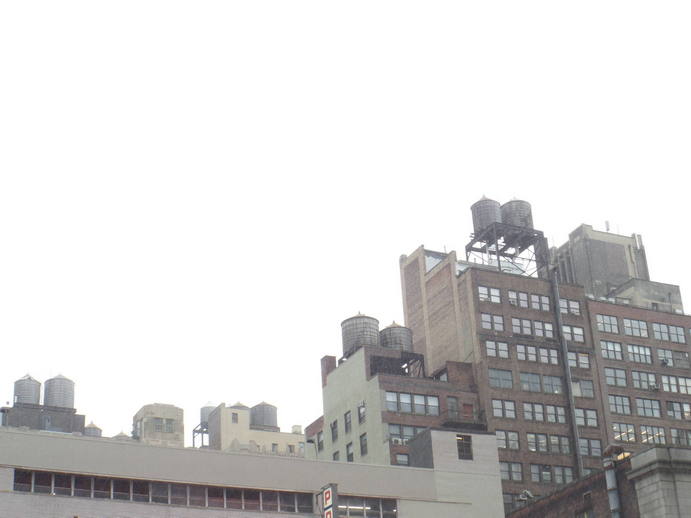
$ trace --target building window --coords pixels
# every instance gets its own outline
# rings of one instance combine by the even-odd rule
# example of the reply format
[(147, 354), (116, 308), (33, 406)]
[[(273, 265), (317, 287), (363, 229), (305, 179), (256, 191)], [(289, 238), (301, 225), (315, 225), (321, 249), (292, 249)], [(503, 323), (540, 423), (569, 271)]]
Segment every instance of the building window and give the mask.
[(549, 376), (545, 375), (543, 378), (543, 384), (544, 392), (550, 394), (559, 394), (563, 393), (562, 378), (557, 376)]
[(668, 326), (664, 324), (654, 323), (652, 325), (654, 338), (658, 340), (662, 340), (667, 341), (670, 339)]
[(289, 445), (288, 446), (288, 453), (293, 454), (295, 454), (295, 445), (291, 444)]
[(660, 403), (658, 400), (654, 400), (642, 398), (636, 398), (636, 403), (637, 413), (639, 416), (654, 417), (661, 417), (660, 407)]
[(589, 357), (588, 353), (572, 352), (568, 352), (568, 363), (570, 367), (577, 368), (590, 369), (590, 364)]
[(521, 389), (525, 391), (532, 392), (541, 392), (541, 387), (540, 378), (539, 374), (521, 372), (520, 377)]
[(453, 396), (447, 396), (446, 400), (447, 402), (447, 414), (450, 419), (459, 419), (459, 407), (458, 398)]
[(530, 403), (524, 402), (523, 405), (524, 415), (524, 419), (529, 421), (533, 421), (544, 422), (544, 408), (543, 404), (537, 403)]
[(573, 481), (573, 471), (571, 467), (555, 466), (553, 467), (554, 473), (554, 482), (558, 484), (567, 484)]
[(499, 315), (494, 315), (483, 313), (481, 315), (481, 324), (483, 329), (492, 330), (499, 332), (504, 331), (504, 325), (503, 316)]
[(174, 431), (174, 420), (172, 419), (165, 419), (164, 424), (164, 432), (167, 433), (173, 433)]
[(686, 342), (685, 335), (683, 327), (673, 326), (669, 325), (670, 342), (685, 344)]
[(552, 323), (536, 321), (533, 322), (534, 330), (534, 336), (539, 337), (554, 338), (553, 325)]
[(548, 296), (541, 295), (535, 294), (531, 294), (531, 305), (532, 309), (546, 311), (550, 311), (550, 300)]
[(624, 442), (628, 442), (632, 443), (636, 442), (636, 437), (634, 428), (634, 424), (624, 423), (613, 423), (612, 428), (615, 441)]
[(493, 417), (516, 419), (515, 405), (514, 401), (500, 400), (493, 399), (492, 402)]
[(397, 465), (408, 466), (409, 464), (409, 458), (408, 454), (403, 454), (399, 453), (395, 455)]
[(597, 414), (596, 410), (588, 409), (576, 408), (575, 410), (576, 424), (579, 426), (594, 427), (598, 426)]
[(612, 395), (608, 395), (609, 406), (610, 412), (613, 413), (625, 415), (631, 415), (630, 398), (625, 396)]
[(565, 314), (571, 314), (579, 316), (580, 314), (580, 305), (579, 301), (573, 300), (560, 299), (559, 303), (560, 307), (560, 313)]
[(527, 442), (528, 450), (534, 452), (548, 452), (548, 445), (547, 434), (526, 433)]
[(558, 365), (558, 353), (555, 349), (545, 348), (540, 347), (539, 350), (540, 356), (539, 354), (540, 362), (542, 363), (556, 365)]
[(495, 288), (490, 288), (482, 286), (478, 286), (479, 300), (484, 302), (501, 303), (500, 289)]
[(353, 446), (352, 442), (346, 445), (346, 452), (347, 462), (353, 462), (354, 458), (354, 453)]
[(523, 478), (522, 473), (522, 466), (520, 463), (510, 462), (500, 462), (500, 467), (501, 479), (504, 480), (522, 481)]
[(278, 453), (278, 444), (276, 443), (272, 443), (271, 450), (274, 454)]
[(231, 417), (233, 425), (238, 423), (238, 413), (234, 412), (232, 412)]
[(667, 392), (680, 393), (687, 394), (691, 394), (691, 378), (681, 377), (666, 375), (661, 375), (662, 385), (662, 389)]
[(602, 444), (599, 439), (578, 439), (578, 448), (582, 454), (590, 457), (602, 457)]
[(684, 328), (675, 326), (657, 323), (652, 323), (654, 338), (658, 340), (669, 341), (677, 343), (686, 343), (684, 331)]
[(510, 431), (496, 430), (497, 446), (500, 449), (506, 449), (519, 450), (519, 436), (518, 432)]
[(607, 385), (612, 386), (626, 387), (626, 371), (623, 369), (609, 368), (605, 368), (605, 377)]
[(361, 424), (365, 422), (366, 420), (366, 407), (364, 402), (357, 407), (358, 415), (358, 422)]
[(688, 353), (684, 351), (675, 351), (664, 349), (658, 349), (658, 358), (662, 366), (670, 367), (674, 366), (688, 369), (690, 366)]
[(618, 334), (618, 324), (616, 316), (602, 315), (596, 315), (597, 325), (598, 331), (603, 332)]
[(600, 343), (603, 358), (613, 360), (623, 360), (622, 348), (620, 343), (602, 340)]
[(551, 466), (540, 464), (538, 465), (534, 464), (530, 464), (531, 474), (531, 481), (538, 483), (552, 483), (552, 470)]
[(527, 319), (512, 318), (512, 332), (515, 334), (528, 335), (532, 335), (531, 321)]
[(584, 331), (582, 327), (566, 325), (562, 325), (562, 330), (565, 340), (574, 342), (583, 343), (584, 341)]
[(566, 412), (565, 407), (552, 405), (547, 405), (545, 406), (547, 418), (547, 422), (554, 423), (558, 423), (562, 424), (566, 423)]
[(652, 364), (652, 351), (650, 347), (638, 345), (629, 344), (627, 347), (630, 361), (639, 363), (643, 363)]
[(508, 344), (504, 342), (497, 342), (488, 340), (486, 343), (486, 348), (487, 356), (490, 357), (509, 358)]
[(648, 336), (647, 323), (643, 321), (623, 318), (624, 328), (624, 334), (632, 336), (647, 338)]
[(687, 420), (691, 418), (691, 404), (687, 403), (667, 401), (667, 414), (669, 418), (674, 419), (683, 419)]
[(508, 370), (493, 369), (489, 369), (489, 383), (491, 387), (498, 388), (502, 388), (513, 389), (512, 372)]
[(338, 461), (340, 460), (340, 456), (339, 451), (335, 451), (332, 455), (332, 460), (334, 461)]
[(590, 380), (572, 380), (572, 387), (573, 393), (575, 397), (594, 398), (594, 391), (593, 382)]
[(317, 447), (318, 451), (323, 451), (324, 447), (324, 438), (323, 431), (319, 431), (317, 434)]
[(527, 308), (528, 306), (528, 294), (524, 292), (518, 292), (510, 290), (508, 292), (509, 304), (520, 307)]
[(386, 409), (393, 412), (408, 413), (414, 413), (420, 415), (430, 415), (435, 416), (439, 415), (439, 398), (436, 396), (429, 396), (418, 394), (410, 395), (412, 394), (392, 392), (386, 391)]
[(550, 444), (550, 451), (553, 453), (570, 454), (571, 452), (569, 437), (565, 436), (551, 435), (549, 436)]
[(163, 432), (163, 419), (158, 417), (154, 417), (153, 420), (154, 428), (154, 432)]
[(458, 458), (462, 460), (473, 460), (472, 441), (472, 436), (463, 434), (457, 434), (456, 437), (457, 448), (458, 454)]
[(655, 374), (646, 372), (636, 371), (631, 372), (632, 383), (633, 387), (644, 390), (657, 389), (657, 386)]
[(666, 444), (665, 432), (663, 427), (652, 426), (646, 425), (640, 425), (639, 430), (641, 439), (641, 443), (648, 444), (657, 444), (662, 445)]
[(517, 356), (518, 360), (537, 362), (537, 348), (533, 346), (529, 346), (518, 344), (516, 346)]
[(691, 431), (689, 430), (670, 428), (671, 441), (673, 445), (687, 446), (691, 446)]
[(345, 433), (351, 433), (352, 423), (351, 411), (348, 411), (344, 413), (344, 429)]
[(367, 455), (368, 450), (367, 445), (367, 434), (365, 433), (360, 435), (359, 439), (360, 449), (360, 455), (363, 456)]
[(331, 434), (331, 439), (334, 444), (337, 441), (338, 437), (338, 425), (337, 420), (335, 420), (330, 424)]

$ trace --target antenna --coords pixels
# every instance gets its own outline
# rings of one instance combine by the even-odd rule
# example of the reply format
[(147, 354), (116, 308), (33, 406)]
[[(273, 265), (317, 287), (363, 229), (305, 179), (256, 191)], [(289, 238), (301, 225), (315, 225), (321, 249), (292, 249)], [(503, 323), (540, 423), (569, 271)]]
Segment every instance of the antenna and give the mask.
[(610, 232), (610, 225), (609, 221), (605, 221), (605, 224), (606, 232)]

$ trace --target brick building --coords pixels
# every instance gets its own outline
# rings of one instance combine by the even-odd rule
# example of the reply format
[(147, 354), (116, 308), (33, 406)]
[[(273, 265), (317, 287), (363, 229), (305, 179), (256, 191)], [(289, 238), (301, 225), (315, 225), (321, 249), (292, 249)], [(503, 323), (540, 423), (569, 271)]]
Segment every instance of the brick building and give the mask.
[[(413, 330), (413, 350), (425, 355), (430, 370), (442, 369), (446, 361), (463, 361), (472, 363), (481, 409), (487, 417), (488, 429), (497, 435), (507, 511), (515, 506), (522, 491), (528, 490), (535, 495), (546, 495), (559, 486), (601, 468), (601, 451), (610, 443), (623, 445), (629, 453), (657, 444), (689, 445), (691, 438), (691, 375), (688, 357), (688, 339), (691, 317), (682, 314), (678, 288), (643, 279), (638, 283), (646, 287), (644, 297), (596, 297), (580, 285), (559, 283), (555, 278), (540, 278), (499, 271), (496, 267), (459, 261), (454, 253), (429, 252), (422, 247), (400, 260), (406, 325)], [(656, 303), (649, 286), (670, 286), (669, 304), (663, 305), (664, 295)], [(579, 265), (571, 271), (588, 272), (588, 282), (598, 286), (598, 272)], [(641, 270), (648, 271), (642, 246), (636, 255)], [(621, 278), (629, 289), (633, 284), (625, 271)], [(609, 283), (606, 288), (611, 292), (617, 289)], [(633, 299), (648, 307), (634, 306)]]

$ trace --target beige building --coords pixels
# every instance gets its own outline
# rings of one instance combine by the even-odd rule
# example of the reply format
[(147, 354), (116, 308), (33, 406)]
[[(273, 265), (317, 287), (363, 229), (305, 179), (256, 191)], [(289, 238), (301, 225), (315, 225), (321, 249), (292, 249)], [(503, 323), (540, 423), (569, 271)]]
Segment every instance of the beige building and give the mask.
[(155, 403), (143, 406), (133, 417), (133, 430), (132, 435), (134, 439), (147, 444), (159, 446), (184, 447), (184, 413), (182, 409), (170, 404)]
[(263, 402), (251, 408), (239, 403), (229, 407), (222, 403), (209, 414), (208, 421), (209, 445), (211, 449), (233, 452), (242, 452), (259, 453), (305, 457), (305, 438), (300, 425), (293, 426), (290, 433), (281, 432), (277, 424), (277, 410), (275, 406)]
[(5, 428), (0, 430), (0, 508), (3, 516), (29, 518), (82, 517), (117, 518), (135, 516), (151, 518), (254, 517), (277, 518), (289, 514), (314, 518), (321, 515), (314, 498), (326, 484), (336, 484), (338, 493), (336, 518), (418, 518), (430, 516), (437, 518), (501, 518), (503, 514), (495, 436), (486, 434), (474, 434), (462, 439), (465, 448), (459, 448), (459, 436), (453, 432), (431, 432), (423, 438), (423, 449), (430, 450), (432, 467), (406, 467), (311, 461), (292, 457), (221, 452), (207, 449), (153, 447), (143, 443)]

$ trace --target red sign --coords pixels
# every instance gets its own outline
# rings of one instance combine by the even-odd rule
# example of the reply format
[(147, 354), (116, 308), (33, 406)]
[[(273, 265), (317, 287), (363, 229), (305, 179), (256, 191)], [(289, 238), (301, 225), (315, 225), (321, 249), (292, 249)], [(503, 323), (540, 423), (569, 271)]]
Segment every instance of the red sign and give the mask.
[[(329, 509), (333, 504), (333, 499), (332, 490), (331, 488), (327, 488), (323, 493), (323, 505), (324, 509)], [(327, 516), (331, 517), (330, 513), (329, 515), (325, 514), (325, 518)]]
[(330, 508), (326, 510), (324, 514), (324, 518), (333, 518), (333, 510), (334, 509)]

